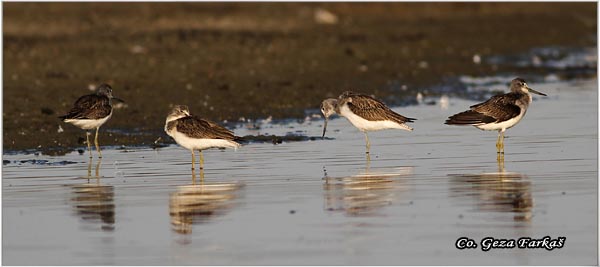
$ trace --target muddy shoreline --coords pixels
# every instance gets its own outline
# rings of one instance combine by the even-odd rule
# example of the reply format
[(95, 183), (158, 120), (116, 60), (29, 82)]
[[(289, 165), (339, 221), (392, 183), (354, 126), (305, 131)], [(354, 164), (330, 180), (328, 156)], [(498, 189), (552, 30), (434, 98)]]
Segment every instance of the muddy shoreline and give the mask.
[[(373, 94), (391, 104), (406, 105), (413, 103), (417, 92), (436, 95), (435, 86), (448, 85), (446, 94), (459, 93), (456, 77), (461, 75), (480, 76), (502, 73), (521, 76), (554, 73), (558, 70), (496, 63), (490, 60), (495, 56), (520, 54), (541, 47), (590, 47), (596, 44), (596, 3), (242, 3), (5, 3), (4, 8), (3, 151), (37, 150), (44, 154), (62, 154), (83, 146), (84, 132), (58, 119), (80, 95), (89, 93), (88, 87), (106, 81), (113, 86), (115, 95), (127, 101), (101, 130), (101, 144), (106, 146), (151, 145), (160, 136), (164, 142), (171, 142), (162, 131), (165, 115), (172, 104), (188, 104), (194, 114), (220, 122), (265, 118), (305, 118), (307, 109), (316, 108), (324, 97), (332, 97), (347, 89)], [(557, 75), (567, 79), (577, 75), (595, 75), (595, 66), (581, 69), (562, 69)]]

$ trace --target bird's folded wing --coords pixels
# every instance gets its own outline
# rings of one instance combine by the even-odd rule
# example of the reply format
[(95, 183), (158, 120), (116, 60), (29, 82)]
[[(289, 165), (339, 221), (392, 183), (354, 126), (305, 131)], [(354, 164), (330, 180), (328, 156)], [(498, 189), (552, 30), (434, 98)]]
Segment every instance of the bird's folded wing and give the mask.
[(234, 140), (235, 136), (234, 137), (233, 132), (213, 122), (193, 116), (189, 116), (177, 120), (177, 131), (181, 132), (187, 136), (192, 138), (221, 139), (230, 140)]
[(405, 117), (393, 111), (383, 103), (380, 101), (367, 95), (351, 94), (345, 94), (350, 98), (348, 102), (348, 106), (352, 112), (361, 117), (367, 120), (372, 121), (379, 121), (388, 119), (393, 120), (399, 123), (411, 122), (416, 119)]
[(67, 119), (100, 119), (105, 117), (110, 114), (112, 109), (109, 102), (108, 98), (99, 96), (93, 94), (91, 95), (86, 95), (79, 98), (75, 103), (73, 108), (65, 115), (60, 118)]
[(515, 104), (515, 103), (519, 96), (518, 95), (509, 93), (510, 94), (498, 95), (491, 98), (485, 102), (476, 105), (470, 106), (471, 110), (475, 111), (484, 115), (495, 119), (495, 122), (502, 122), (518, 116), (521, 112), (521, 108)]

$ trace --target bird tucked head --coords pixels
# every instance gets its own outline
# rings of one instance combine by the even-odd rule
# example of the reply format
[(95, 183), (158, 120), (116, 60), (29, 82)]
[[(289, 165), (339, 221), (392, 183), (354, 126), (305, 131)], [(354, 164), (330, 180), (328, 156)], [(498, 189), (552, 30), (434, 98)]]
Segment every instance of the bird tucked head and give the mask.
[(338, 99), (328, 98), (330, 99), (325, 99), (321, 104), (321, 105), (320, 109), (325, 119), (322, 138), (324, 138), (328, 121), (329, 117), (334, 114), (336, 113), (337, 107)]
[(167, 122), (181, 118), (185, 117), (190, 116), (189, 108), (185, 105), (175, 105), (171, 110), (168, 116), (167, 117)]
[(540, 95), (546, 96), (546, 94), (540, 92), (528, 87), (528, 86), (525, 80), (521, 78), (516, 78), (511, 81), (511, 86), (510, 88), (512, 92), (525, 93), (523, 94), (534, 93)]

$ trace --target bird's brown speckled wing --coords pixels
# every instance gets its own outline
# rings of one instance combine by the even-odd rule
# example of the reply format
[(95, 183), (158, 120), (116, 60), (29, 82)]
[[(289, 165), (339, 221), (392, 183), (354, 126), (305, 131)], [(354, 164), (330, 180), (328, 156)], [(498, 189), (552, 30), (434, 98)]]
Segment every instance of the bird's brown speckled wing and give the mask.
[(401, 115), (393, 111), (382, 102), (370, 96), (366, 95), (358, 94), (350, 92), (346, 92), (340, 95), (340, 99), (345, 99), (348, 106), (352, 112), (361, 117), (365, 119), (370, 121), (374, 121), (391, 120), (399, 123), (412, 122), (417, 119), (412, 118), (408, 118)]
[(233, 132), (213, 122), (194, 116), (190, 116), (178, 119), (176, 126), (178, 131), (184, 134), (189, 137), (194, 138), (219, 139), (234, 140), (235, 136), (234, 136)]
[(62, 120), (69, 119), (101, 119), (107, 116), (111, 113), (112, 109), (108, 97), (104, 96), (99, 96), (95, 94), (91, 94), (89, 95), (85, 95), (81, 97), (75, 102), (74, 106), (67, 114), (60, 117)]
[(521, 112), (521, 108), (514, 103), (523, 95), (515, 93), (508, 93), (501, 95), (497, 95), (482, 103), (471, 106), (471, 110), (482, 114), (486, 116), (494, 118), (496, 122), (502, 122), (518, 116)]

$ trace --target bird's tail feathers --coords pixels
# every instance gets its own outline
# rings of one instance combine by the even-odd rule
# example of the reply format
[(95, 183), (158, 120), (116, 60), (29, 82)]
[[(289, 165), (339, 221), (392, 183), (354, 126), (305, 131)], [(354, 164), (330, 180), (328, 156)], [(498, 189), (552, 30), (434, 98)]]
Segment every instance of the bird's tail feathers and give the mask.
[(418, 119), (414, 118), (411, 118), (405, 117), (405, 122), (410, 122), (411, 123), (415, 121), (416, 120)]
[(493, 118), (472, 110), (468, 110), (454, 115), (448, 118), (445, 122), (445, 124), (450, 125), (473, 125), (477, 124), (493, 122), (494, 120)]

